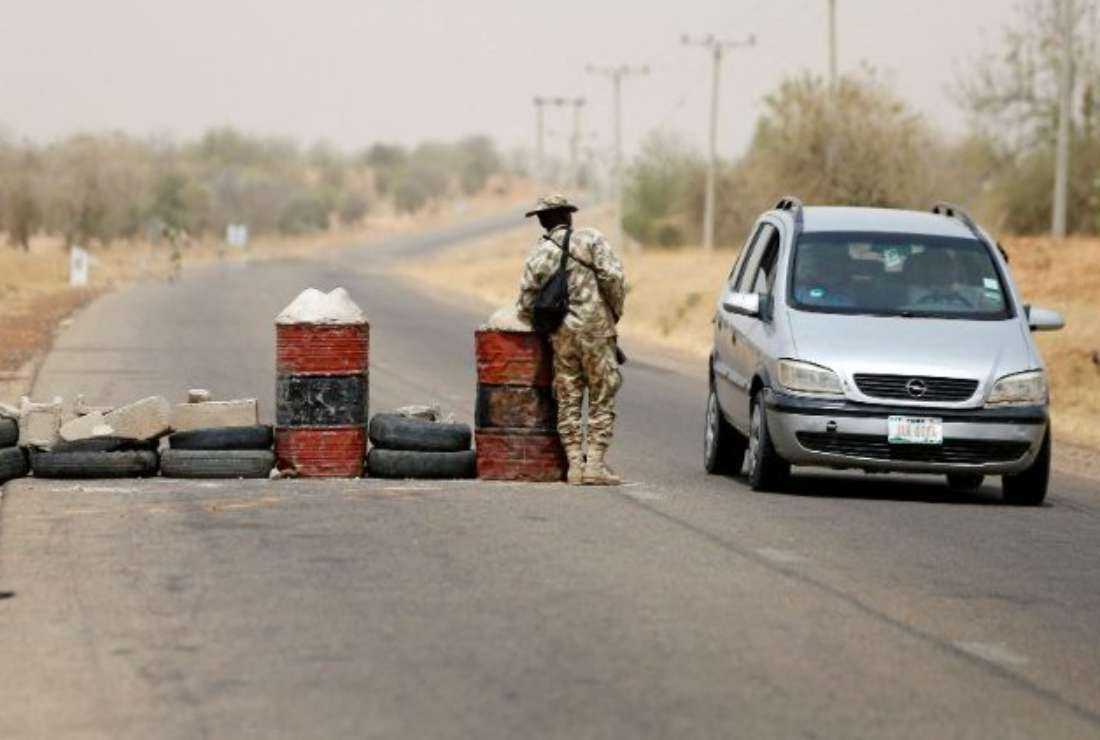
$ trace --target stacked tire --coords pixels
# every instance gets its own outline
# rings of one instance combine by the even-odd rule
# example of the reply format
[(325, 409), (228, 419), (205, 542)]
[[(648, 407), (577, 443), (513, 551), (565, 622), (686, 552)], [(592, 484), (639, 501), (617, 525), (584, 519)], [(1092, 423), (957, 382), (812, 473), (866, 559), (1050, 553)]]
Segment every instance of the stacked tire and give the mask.
[(475, 336), (478, 379), (476, 417), (477, 474), (481, 479), (538, 482), (556, 482), (564, 480), (567, 467), (556, 426), (557, 408), (552, 392), (552, 350), (544, 338), (532, 332), (481, 330)]
[(275, 455), (272, 449), (274, 438), (272, 427), (264, 425), (210, 428), (176, 432), (168, 437), (169, 448), (161, 454), (161, 475), (170, 478), (203, 479), (223, 479), (268, 478), (275, 465)]
[(18, 421), (5, 417), (0, 417), (0, 486), (10, 480), (25, 476), (29, 471), (29, 464), (25, 451), (18, 446), (19, 436)]
[(153, 477), (157, 474), (159, 466), (159, 439), (139, 440), (114, 436), (100, 436), (73, 441), (60, 441), (47, 450), (31, 450), (30, 455), (31, 466), (36, 478), (51, 479), (100, 479)]
[(471, 448), (472, 434), (470, 427), (465, 424), (447, 423), (407, 417), (396, 414), (377, 414), (371, 420), (369, 426), (370, 451), (367, 457), (367, 468), (370, 476), (381, 478), (414, 479), (450, 479), (473, 478), (476, 473), (476, 456)]

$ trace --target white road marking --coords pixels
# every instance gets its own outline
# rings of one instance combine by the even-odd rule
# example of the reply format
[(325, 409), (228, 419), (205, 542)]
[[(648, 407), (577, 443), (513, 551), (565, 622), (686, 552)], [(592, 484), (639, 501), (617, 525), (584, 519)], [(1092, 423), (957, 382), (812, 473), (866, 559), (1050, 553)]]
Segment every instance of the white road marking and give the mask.
[(994, 663), (1011, 666), (1020, 666), (1025, 665), (1030, 661), (1027, 657), (1016, 653), (1007, 648), (1004, 643), (990, 643), (974, 641), (956, 641), (952, 643), (961, 650), (981, 659)]
[(796, 552), (788, 550), (773, 548), (760, 548), (756, 550), (758, 555), (774, 562), (785, 564), (789, 564), (803, 562), (804, 558)]

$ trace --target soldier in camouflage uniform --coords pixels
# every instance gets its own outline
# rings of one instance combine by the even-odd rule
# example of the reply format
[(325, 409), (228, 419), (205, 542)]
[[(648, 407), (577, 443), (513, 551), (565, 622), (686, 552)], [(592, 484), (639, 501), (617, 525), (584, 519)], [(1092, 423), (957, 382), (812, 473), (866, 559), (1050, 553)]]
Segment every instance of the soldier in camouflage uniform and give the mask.
[[(558, 405), (558, 429), (569, 463), (567, 482), (574, 485), (617, 485), (623, 481), (606, 466), (604, 457), (612, 439), (615, 416), (614, 398), (622, 383), (618, 357), (616, 326), (624, 308), (625, 286), (622, 264), (606, 239), (595, 229), (583, 228), (572, 232), (567, 263), (569, 310), (562, 325), (551, 337), (554, 354), (554, 390)], [(519, 315), (530, 323), (535, 301), (540, 290), (559, 268), (566, 231), (572, 228), (572, 213), (578, 209), (562, 195), (552, 195), (540, 199), (528, 216), (536, 215), (546, 232), (527, 257), (520, 286)], [(586, 389), (589, 399), (587, 460), (583, 452), (582, 404)]]

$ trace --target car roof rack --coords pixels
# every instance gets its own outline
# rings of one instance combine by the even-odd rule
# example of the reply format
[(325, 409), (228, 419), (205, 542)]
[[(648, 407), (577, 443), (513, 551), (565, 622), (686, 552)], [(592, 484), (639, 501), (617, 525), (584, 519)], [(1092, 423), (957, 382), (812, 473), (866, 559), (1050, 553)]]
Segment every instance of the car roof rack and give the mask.
[(775, 205), (774, 210), (785, 211), (791, 212), (794, 222), (796, 235), (801, 232), (803, 224), (803, 202), (798, 197), (790, 195), (784, 195)]
[(940, 215), (958, 220), (968, 227), (975, 235), (980, 235), (977, 225), (965, 210), (958, 206), (947, 202), (937, 202), (932, 207), (931, 211), (933, 214)]
[(1010, 260), (1007, 253), (999, 242), (993, 242), (979, 227), (966, 211), (957, 205), (946, 202), (937, 202), (932, 206), (931, 213), (940, 215), (957, 220), (964, 224), (979, 241), (995, 247), (1007, 264)]
[(802, 202), (799, 198), (789, 195), (781, 197), (774, 207), (775, 210), (800, 210), (804, 207)]

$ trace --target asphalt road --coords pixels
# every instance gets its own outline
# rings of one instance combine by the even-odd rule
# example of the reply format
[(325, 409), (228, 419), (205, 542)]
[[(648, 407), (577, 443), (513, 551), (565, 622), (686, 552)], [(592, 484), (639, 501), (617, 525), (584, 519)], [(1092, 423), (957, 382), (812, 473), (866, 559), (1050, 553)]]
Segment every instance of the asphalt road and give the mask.
[[(995, 483), (974, 495), (951, 494), (940, 481), (805, 472), (788, 494), (753, 494), (737, 479), (708, 477), (700, 466), (704, 377), (640, 360), (627, 366), (614, 464), (632, 483), (618, 490), (535, 485), (361, 481), (16, 483), (7, 486), (0, 510), (0, 737), (945, 737), (1100, 737), (1100, 492), (1095, 481), (1059, 476), (1044, 508), (1002, 507)], [(122, 402), (155, 392), (179, 399), (188, 387), (210, 387), (220, 396), (257, 395), (270, 419), (274, 386), (272, 318), (301, 288), (346, 286), (372, 319), (372, 410), (432, 400), (470, 421), (474, 401), (473, 332), (483, 315), (421, 293), (382, 272), (395, 254), (433, 250), (503, 223), (495, 219), (453, 232), (349, 251), (337, 263), (297, 262), (227, 265), (188, 275), (177, 284), (136, 287), (98, 300), (65, 331), (37, 379), (36, 396), (84, 392), (92, 402)]]

